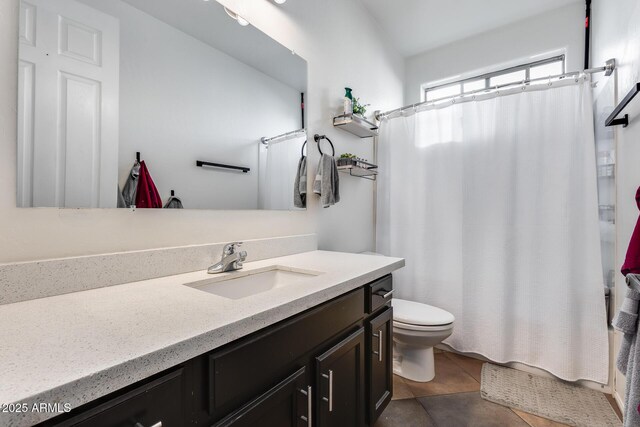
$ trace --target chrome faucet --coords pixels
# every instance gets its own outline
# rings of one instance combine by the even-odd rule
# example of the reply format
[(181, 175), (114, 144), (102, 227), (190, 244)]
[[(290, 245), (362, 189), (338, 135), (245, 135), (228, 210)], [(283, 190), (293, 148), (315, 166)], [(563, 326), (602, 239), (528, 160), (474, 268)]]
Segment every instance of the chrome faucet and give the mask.
[(214, 274), (238, 270), (243, 268), (243, 263), (246, 259), (247, 255), (247, 251), (236, 251), (242, 244), (242, 242), (234, 242), (224, 245), (223, 251), (221, 260), (208, 268), (208, 274)]

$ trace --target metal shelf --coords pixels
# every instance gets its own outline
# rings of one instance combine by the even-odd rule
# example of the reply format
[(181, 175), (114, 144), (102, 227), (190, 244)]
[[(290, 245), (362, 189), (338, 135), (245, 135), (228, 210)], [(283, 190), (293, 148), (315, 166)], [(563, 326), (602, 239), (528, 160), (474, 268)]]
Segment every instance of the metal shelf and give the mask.
[(359, 116), (352, 114), (343, 114), (333, 118), (333, 123), (334, 127), (340, 128), (361, 138), (366, 138), (378, 136), (378, 126)]
[(371, 180), (376, 180), (377, 170), (378, 166), (367, 162), (362, 161), (358, 161), (354, 164), (343, 165), (337, 167), (339, 171), (344, 173), (348, 173), (352, 176), (366, 179)]

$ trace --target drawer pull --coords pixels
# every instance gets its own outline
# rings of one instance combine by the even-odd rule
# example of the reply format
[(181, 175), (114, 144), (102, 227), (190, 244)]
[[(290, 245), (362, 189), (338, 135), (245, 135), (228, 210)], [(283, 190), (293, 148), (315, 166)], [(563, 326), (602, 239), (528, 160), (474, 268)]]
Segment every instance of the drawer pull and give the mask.
[[(158, 422), (150, 426), (151, 427), (162, 427), (162, 421), (158, 421)], [(144, 425), (138, 422), (137, 422), (134, 427), (144, 427)]]
[(328, 379), (329, 383), (329, 387), (328, 398), (323, 398), (323, 400), (328, 402), (329, 408), (329, 412), (332, 412), (333, 408), (333, 371), (329, 369), (328, 374), (329, 375), (323, 374), (322, 375), (323, 377)]
[(307, 405), (308, 409), (307, 416), (301, 416), (301, 419), (305, 421), (309, 427), (313, 426), (312, 425), (312, 406), (313, 402), (312, 397), (312, 388), (311, 386), (307, 386), (307, 390), (300, 390), (302, 394), (306, 395), (307, 397)]
[(378, 355), (378, 361), (381, 362), (383, 361), (383, 355), (382, 357), (383, 349), (383, 330), (378, 330), (378, 334), (371, 334), (378, 339), (378, 351), (373, 351), (373, 355), (374, 354)]
[(395, 290), (390, 290), (390, 291), (382, 295), (379, 296), (381, 296), (386, 300), (388, 298), (393, 295), (394, 291)]

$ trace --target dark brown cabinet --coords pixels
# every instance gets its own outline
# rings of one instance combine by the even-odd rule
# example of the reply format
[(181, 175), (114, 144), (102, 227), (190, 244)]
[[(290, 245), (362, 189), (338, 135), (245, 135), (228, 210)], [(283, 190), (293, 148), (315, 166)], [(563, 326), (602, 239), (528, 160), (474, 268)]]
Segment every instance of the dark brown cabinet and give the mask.
[(308, 384), (307, 371), (304, 366), (268, 391), (217, 423), (214, 427), (253, 427), (257, 426), (292, 427), (307, 426), (309, 418), (312, 414), (312, 387)]
[(184, 370), (180, 368), (142, 385), (107, 400), (87, 410), (74, 415), (73, 413), (67, 414), (65, 421), (55, 421), (52, 425), (61, 426), (90, 427), (140, 427), (183, 426), (185, 417), (184, 410), (184, 400), (186, 396), (184, 388)]
[(392, 390), (392, 343), (391, 274), (306, 311), (197, 357), (171, 369), (45, 422), (42, 426), (140, 427), (225, 426), (298, 427), (308, 426), (331, 427), (350, 427), (371, 426), (390, 401)]
[(361, 328), (321, 355), (316, 357), (317, 423), (318, 427), (347, 426), (359, 427), (364, 424), (364, 396), (365, 392), (364, 363), (365, 343), (364, 328)]
[(393, 331), (393, 309), (389, 307), (367, 322), (367, 328), (369, 344), (367, 347), (370, 350), (367, 357), (368, 361), (367, 365), (369, 384), (368, 421), (372, 426), (391, 400), (392, 395), (393, 379), (392, 373), (393, 353), (392, 337)]

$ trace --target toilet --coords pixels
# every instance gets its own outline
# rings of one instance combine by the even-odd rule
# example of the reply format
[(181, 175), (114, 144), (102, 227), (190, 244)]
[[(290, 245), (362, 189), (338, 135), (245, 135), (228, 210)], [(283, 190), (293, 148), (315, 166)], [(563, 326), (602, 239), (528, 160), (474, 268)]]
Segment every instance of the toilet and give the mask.
[(394, 298), (392, 301), (393, 311), (394, 373), (402, 377), (418, 382), (429, 382), (435, 377), (434, 356), (433, 347), (441, 342), (452, 334), (455, 317), (451, 313), (436, 307), (416, 302)]

